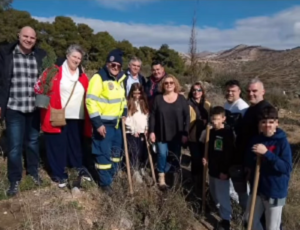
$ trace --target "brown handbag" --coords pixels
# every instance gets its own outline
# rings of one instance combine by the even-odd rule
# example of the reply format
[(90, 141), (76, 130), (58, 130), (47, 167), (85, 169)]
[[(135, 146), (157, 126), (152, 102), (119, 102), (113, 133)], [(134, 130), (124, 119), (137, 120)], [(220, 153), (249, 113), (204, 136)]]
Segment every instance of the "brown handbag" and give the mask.
[(76, 81), (73, 88), (69, 98), (64, 108), (60, 109), (57, 109), (50, 107), (50, 121), (52, 126), (55, 127), (62, 127), (66, 125), (65, 113), (65, 109), (69, 102), (72, 96), (77, 83), (77, 81)]

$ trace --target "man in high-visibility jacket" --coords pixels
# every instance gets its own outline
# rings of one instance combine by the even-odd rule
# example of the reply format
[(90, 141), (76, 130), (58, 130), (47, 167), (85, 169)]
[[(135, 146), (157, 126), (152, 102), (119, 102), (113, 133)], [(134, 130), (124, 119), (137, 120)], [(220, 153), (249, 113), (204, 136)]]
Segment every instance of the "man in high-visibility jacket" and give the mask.
[(89, 115), (93, 125), (92, 148), (92, 152), (94, 156), (95, 166), (99, 176), (99, 186), (106, 192), (110, 194), (112, 193), (111, 183), (121, 161), (122, 157), (123, 142), (121, 126), (121, 118), (127, 115), (127, 104), (125, 96), (125, 91), (123, 83), (126, 76), (121, 70), (122, 64), (122, 50), (116, 49), (110, 52), (106, 61), (106, 65), (95, 74), (90, 80), (86, 98), (86, 103)]

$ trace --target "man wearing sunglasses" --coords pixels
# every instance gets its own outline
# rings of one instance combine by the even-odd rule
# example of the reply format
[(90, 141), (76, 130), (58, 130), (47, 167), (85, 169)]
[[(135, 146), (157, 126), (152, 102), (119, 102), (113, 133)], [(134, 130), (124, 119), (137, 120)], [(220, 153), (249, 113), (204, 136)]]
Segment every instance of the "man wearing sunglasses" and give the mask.
[(108, 195), (112, 195), (111, 183), (121, 161), (121, 154), (123, 146), (123, 141), (120, 121), (122, 117), (127, 115), (127, 105), (125, 96), (124, 81), (126, 75), (121, 71), (123, 51), (116, 49), (110, 52), (107, 58), (105, 66), (96, 73), (90, 80), (86, 98), (86, 102), (89, 115), (93, 125), (92, 148), (92, 153), (94, 157), (95, 167), (99, 176), (99, 185)]

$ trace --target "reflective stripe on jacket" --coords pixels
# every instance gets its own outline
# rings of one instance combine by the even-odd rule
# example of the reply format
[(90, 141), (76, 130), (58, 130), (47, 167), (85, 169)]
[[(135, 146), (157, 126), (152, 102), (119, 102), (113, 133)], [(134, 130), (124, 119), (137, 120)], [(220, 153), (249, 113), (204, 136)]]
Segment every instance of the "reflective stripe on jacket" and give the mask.
[(86, 98), (86, 103), (89, 115), (92, 122), (94, 128), (97, 129), (102, 125), (115, 126), (117, 129), (119, 125), (119, 121), (122, 116), (126, 116), (127, 112), (127, 104), (125, 96), (125, 91), (123, 82), (126, 76), (125, 74), (121, 73), (116, 78), (111, 76), (110, 75), (106, 67), (104, 67), (97, 73), (90, 80)]

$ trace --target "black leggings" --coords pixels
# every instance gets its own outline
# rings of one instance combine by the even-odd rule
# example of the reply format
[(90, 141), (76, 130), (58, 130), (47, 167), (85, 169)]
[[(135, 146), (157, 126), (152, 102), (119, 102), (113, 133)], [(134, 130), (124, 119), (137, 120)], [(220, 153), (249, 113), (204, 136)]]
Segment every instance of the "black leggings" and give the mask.
[(129, 156), (132, 167), (133, 167), (136, 169), (143, 167), (144, 167), (148, 157), (145, 135), (143, 134), (139, 134), (139, 137), (135, 137), (134, 135), (130, 134), (126, 134), (127, 136), (127, 141)]

